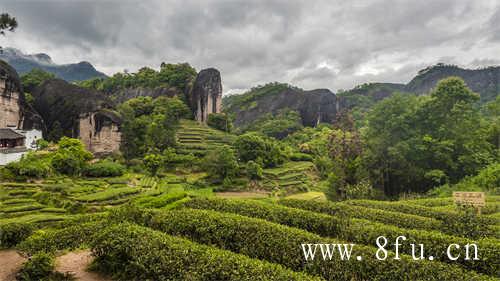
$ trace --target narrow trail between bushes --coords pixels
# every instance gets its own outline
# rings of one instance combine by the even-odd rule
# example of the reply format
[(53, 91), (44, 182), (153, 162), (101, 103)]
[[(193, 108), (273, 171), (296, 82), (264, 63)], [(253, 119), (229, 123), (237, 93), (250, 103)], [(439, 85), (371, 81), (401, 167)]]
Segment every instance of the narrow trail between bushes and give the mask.
[(18, 271), (21, 269), (22, 265), (26, 259), (20, 255), (18, 253), (16, 250), (2, 250), (0, 253), (0, 280), (5, 281), (16, 281), (15, 277)]
[(88, 267), (92, 261), (93, 258), (89, 250), (84, 250), (76, 252), (71, 252), (56, 258), (56, 271), (64, 273), (68, 272), (73, 273), (76, 280), (87, 281), (111, 281), (111, 279), (104, 277), (97, 273), (87, 271)]

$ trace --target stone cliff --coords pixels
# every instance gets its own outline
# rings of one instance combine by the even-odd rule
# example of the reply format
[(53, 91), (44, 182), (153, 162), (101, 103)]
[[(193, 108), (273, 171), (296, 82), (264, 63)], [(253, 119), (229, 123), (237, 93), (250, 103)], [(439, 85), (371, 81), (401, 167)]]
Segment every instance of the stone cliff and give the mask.
[(38, 129), (40, 130), (44, 128), (44, 124), (42, 119), (38, 113), (26, 102), (18, 74), (17, 73), (14, 68), (4, 61), (0, 60), (0, 111), (2, 114), (0, 117), (0, 128), (4, 128), (8, 127), (25, 130)]
[(112, 109), (114, 104), (105, 97), (102, 93), (77, 86), (60, 79), (53, 79), (45, 82), (34, 90), (34, 94), (35, 102), (34, 106), (40, 113), (47, 125), (47, 130), (43, 133), (50, 137), (52, 132), (60, 130), (63, 135), (76, 138), (80, 138), (90, 151), (97, 154), (104, 154), (113, 152), (118, 150), (121, 142), (121, 136), (120, 131), (121, 119)]
[(213, 113), (220, 113), (222, 108), (222, 85), (220, 72), (216, 69), (212, 68), (208, 68), (200, 71), (196, 78), (192, 89), (188, 97), (190, 107), (196, 120), (203, 122), (207, 122), (208, 114)]

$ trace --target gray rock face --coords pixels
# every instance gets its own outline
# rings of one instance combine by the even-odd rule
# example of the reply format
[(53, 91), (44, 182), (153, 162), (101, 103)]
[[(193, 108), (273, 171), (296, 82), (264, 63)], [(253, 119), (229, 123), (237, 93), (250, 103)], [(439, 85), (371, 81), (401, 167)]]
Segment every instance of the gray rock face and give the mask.
[(34, 129), (43, 130), (44, 128), (44, 124), (41, 117), (26, 101), (22, 88), (19, 77), (15, 69), (7, 63), (1, 60), (0, 61), (0, 112), (2, 112), (0, 116), (0, 127), (15, 127), (19, 129), (28, 130)]
[(35, 100), (34, 107), (39, 112), (46, 124), (49, 131), (52, 130), (57, 121), (60, 125), (64, 135), (72, 137), (79, 137), (79, 121), (80, 115), (91, 112), (96, 112), (102, 109), (112, 108), (112, 102), (107, 99), (101, 93), (74, 85), (60, 79), (53, 79), (45, 82), (36, 88), (33, 94)]
[(200, 71), (197, 76), (190, 94), (188, 96), (189, 103), (195, 117), (195, 119), (201, 122), (206, 122), (209, 113), (221, 113), (222, 99), (222, 85), (220, 72), (216, 69), (212, 68), (208, 68)]
[(301, 116), (303, 125), (308, 126), (314, 126), (321, 122), (331, 123), (335, 118), (337, 111), (337, 97), (329, 89), (318, 89), (309, 91), (305, 91), (294, 88), (289, 88), (278, 93), (270, 95), (265, 95), (257, 100), (255, 106), (248, 108), (239, 108), (234, 111), (236, 117), (234, 121), (235, 126), (242, 127), (254, 121), (261, 116), (268, 113), (276, 114), (281, 110), (287, 108), (298, 112)]
[(480, 94), (481, 102), (485, 102), (493, 100), (497, 97), (500, 92), (500, 67), (489, 67), (481, 69), (464, 69), (456, 66), (439, 64), (420, 71), (418, 75), (409, 82), (406, 86), (406, 91), (418, 94), (425, 94), (432, 90), (436, 85), (439, 80), (452, 76), (456, 76), (462, 78), (473, 92)]

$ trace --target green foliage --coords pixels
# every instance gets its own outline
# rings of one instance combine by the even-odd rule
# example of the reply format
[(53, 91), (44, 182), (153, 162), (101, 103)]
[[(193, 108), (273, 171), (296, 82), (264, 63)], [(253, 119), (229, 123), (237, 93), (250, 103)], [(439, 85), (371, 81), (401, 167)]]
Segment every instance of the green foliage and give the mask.
[(481, 169), (494, 161), (495, 156), (491, 145), (488, 141), (483, 129), (484, 122), (474, 104), (479, 97), (470, 91), (461, 79), (452, 77), (440, 81), (429, 97), (418, 98), (410, 95), (395, 95), (382, 101), (373, 108), (368, 117), (368, 125), (365, 131), (364, 138), (367, 148), (363, 160), (365, 168), (370, 172), (372, 180), (376, 186), (383, 187), (386, 194), (391, 195), (414, 191), (419, 192), (426, 191), (447, 181), (455, 183), (465, 176), (475, 174)]
[(194, 209), (207, 209), (222, 212), (236, 213), (241, 215), (263, 219), (273, 222), (299, 228), (324, 236), (334, 236), (338, 234), (341, 228), (342, 222), (342, 217), (339, 212), (336, 217), (326, 215), (302, 210), (250, 200), (233, 200), (214, 198), (194, 198), (183, 205)]
[(144, 156), (143, 162), (146, 169), (150, 176), (156, 176), (158, 173), (161, 167), (163, 166), (164, 160), (163, 156), (158, 154), (148, 154)]
[(300, 115), (298, 112), (287, 109), (284, 109), (274, 115), (270, 113), (260, 117), (245, 128), (245, 131), (254, 131), (259, 132), (266, 136), (278, 139), (282, 139), (295, 132), (302, 129), (302, 120)]
[(34, 228), (32, 224), (26, 223), (9, 223), (5, 224), (0, 224), (0, 248), (8, 248), (12, 247), (16, 245), (30, 236)]
[(53, 169), (51, 165), (50, 158), (45, 155), (39, 155), (35, 153), (31, 152), (22, 157), (19, 161), (10, 163), (4, 168), (9, 171), (16, 176), (17, 179), (36, 178), (43, 178), (47, 177), (53, 173)]
[(224, 113), (212, 113), (208, 115), (207, 125), (215, 129), (227, 132), (231, 131), (233, 126), (232, 121), (228, 114)]
[(176, 145), (176, 131), (179, 125), (179, 120), (188, 116), (190, 111), (184, 102), (177, 98), (160, 97), (154, 100), (150, 97), (139, 97), (127, 101), (118, 108), (124, 120), (121, 129), (123, 141), (121, 149), (126, 159), (131, 159), (143, 156), (150, 151), (162, 151)]
[(254, 161), (262, 163), (264, 167), (273, 167), (283, 164), (285, 156), (279, 144), (274, 140), (260, 135), (256, 133), (247, 133), (237, 137), (234, 146), (238, 155), (239, 160), (243, 162)]
[(243, 94), (237, 95), (231, 95), (223, 98), (223, 106), (227, 112), (234, 112), (238, 110), (244, 110), (250, 107), (257, 100), (262, 97), (267, 96), (274, 95), (284, 91), (287, 89), (300, 89), (284, 83), (273, 82), (265, 85), (261, 85), (254, 87), (247, 92)]
[(134, 202), (136, 203), (136, 204), (142, 207), (149, 208), (160, 208), (165, 206), (169, 204), (182, 199), (186, 197), (188, 195), (184, 192), (174, 192), (172, 193), (168, 193), (157, 196), (151, 197), (146, 197), (140, 198)]
[(188, 240), (168, 235), (146, 228), (128, 224), (121, 224), (107, 229), (98, 235), (91, 249), (96, 257), (93, 267), (103, 272), (111, 274), (120, 279), (129, 280), (236, 280), (240, 281), (249, 280), (316, 280), (316, 278), (299, 273), (295, 273), (280, 266), (256, 260), (240, 255), (195, 243)]
[(44, 82), (48, 80), (56, 78), (56, 76), (52, 73), (50, 73), (38, 68), (33, 68), (28, 72), (22, 75), (21, 77), (21, 81), (24, 90), (31, 93), (36, 87), (40, 85)]
[[(297, 271), (303, 271), (312, 275), (320, 276), (328, 280), (350, 280), (354, 278), (361, 280), (403, 280), (411, 275), (427, 274), (432, 271), (436, 280), (453, 280), (466, 272), (456, 267), (428, 261), (415, 261), (408, 256), (402, 256), (402, 260), (395, 264), (392, 260), (378, 261), (373, 255), (375, 249), (364, 245), (356, 245), (352, 256), (363, 255), (363, 263), (358, 262), (354, 259), (342, 260), (337, 256), (329, 260), (323, 261), (319, 259), (314, 262), (310, 261), (304, 264), (302, 249), (296, 245), (317, 242), (338, 244), (344, 242), (319, 236), (302, 230), (243, 216), (204, 210), (191, 210), (187, 209), (171, 212), (162, 212), (155, 214), (147, 225), (152, 228), (174, 235), (183, 236), (200, 243), (214, 245), (220, 248), (243, 254), (253, 258), (258, 258), (282, 265)], [(370, 267), (370, 272), (366, 272), (366, 266)], [(475, 278), (473, 273), (467, 278)]]
[(261, 166), (261, 165), (253, 161), (248, 161), (246, 164), (246, 173), (249, 179), (253, 180), (257, 180), (262, 178), (263, 174), (263, 170)]
[(17, 28), (18, 24), (16, 18), (11, 16), (7, 13), (3, 13), (1, 14), (0, 15), (0, 35), (5, 35), (5, 31), (13, 31)]
[(118, 163), (108, 160), (104, 160), (97, 162), (89, 165), (85, 168), (83, 173), (85, 176), (94, 177), (113, 177), (122, 176), (125, 172), (125, 167), (122, 165)]
[(139, 193), (140, 189), (136, 187), (122, 187), (120, 188), (110, 188), (104, 191), (83, 195), (75, 198), (75, 200), (85, 202), (97, 202), (115, 199), (133, 194)]
[(97, 78), (84, 81), (79, 83), (80, 86), (102, 91), (109, 94), (114, 93), (115, 97), (118, 95), (117, 91), (128, 88), (155, 88), (162, 87), (167, 88), (174, 87), (181, 91), (185, 91), (191, 84), (197, 75), (196, 70), (187, 63), (171, 64), (162, 63), (159, 71), (146, 67), (139, 69), (137, 73), (117, 73), (108, 78)]
[(18, 275), (17, 280), (24, 281), (38, 280), (42, 281), (46, 280), (50, 280), (49, 278), (53, 271), (55, 267), (55, 261), (53, 256), (46, 253), (41, 252), (32, 256), (23, 266), (21, 270)]
[(226, 180), (230, 180), (237, 175), (238, 171), (238, 162), (237, 162), (234, 150), (230, 147), (226, 145), (217, 147), (217, 148), (209, 152), (205, 157), (202, 165), (207, 172), (209, 176), (216, 180), (220, 182)]
[(466, 237), (474, 239), (485, 238), (492, 234), (488, 224), (478, 216), (477, 211), (474, 207), (465, 205), (461, 205), (463, 206), (459, 206), (459, 213), (454, 220), (443, 220), (443, 232), (449, 233), (454, 235)]
[(48, 148), (48, 147), (50, 144), (49, 142), (43, 139), (38, 139), (36, 142), (36, 147), (41, 150)]
[(92, 154), (86, 150), (80, 140), (66, 137), (62, 137), (58, 143), (58, 148), (52, 157), (51, 163), (54, 169), (60, 173), (68, 175), (79, 175), (83, 171), (86, 166), (88, 161), (92, 158)]
[[(494, 239), (471, 240), (467, 238), (448, 235), (433, 230), (442, 229), (442, 226), (434, 227), (437, 221), (417, 216), (406, 216), (402, 214), (394, 212), (379, 212), (375, 209), (352, 209), (343, 204), (336, 204), (329, 202), (324, 202), (304, 200), (296, 200), (288, 199), (279, 201), (279, 203), (290, 207), (328, 214), (333, 216), (341, 209), (346, 216), (353, 218), (365, 218), (363, 219), (350, 219), (348, 223), (345, 223), (339, 232), (334, 236), (354, 243), (367, 244), (372, 244), (379, 236), (383, 236), (393, 242), (400, 235), (407, 237), (405, 244), (400, 250), (404, 253), (409, 254), (413, 253), (409, 243), (418, 244), (425, 244), (425, 252), (432, 252), (434, 257), (438, 260), (445, 262), (453, 262), (447, 257), (446, 252), (448, 245), (456, 243), (462, 246), (473, 243), (477, 244), (480, 251), (481, 261), (476, 261), (460, 259), (458, 262), (464, 267), (468, 269), (489, 274), (493, 274), (499, 269), (491, 262), (495, 259), (497, 243)], [(421, 230), (410, 229), (417, 227)]]

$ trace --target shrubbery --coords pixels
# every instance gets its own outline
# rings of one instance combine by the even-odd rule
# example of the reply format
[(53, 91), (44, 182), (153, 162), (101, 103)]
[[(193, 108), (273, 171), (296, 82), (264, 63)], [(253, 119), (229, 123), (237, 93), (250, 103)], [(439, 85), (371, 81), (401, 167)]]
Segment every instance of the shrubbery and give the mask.
[(285, 160), (285, 156), (281, 148), (278, 143), (274, 140), (270, 138), (265, 137), (255, 133), (246, 133), (246, 134), (239, 136), (236, 140), (234, 144), (235, 149), (238, 155), (240, 161), (244, 162), (253, 161), (260, 162), (265, 167), (274, 167), (282, 164)]
[(228, 212), (267, 220), (273, 222), (299, 228), (325, 236), (337, 236), (342, 227), (343, 221), (340, 215), (336, 217), (298, 209), (255, 201), (247, 200), (231, 200), (216, 198), (195, 198), (186, 202), (184, 206), (197, 209), (206, 209), (224, 212)]
[(233, 280), (237, 281), (254, 280), (322, 280), (300, 273), (296, 273), (277, 265), (249, 258), (245, 256), (203, 245), (198, 244), (185, 239), (167, 235), (151, 229), (129, 224), (122, 224), (105, 229), (98, 235), (92, 247), (92, 251), (95, 256), (94, 267), (100, 271), (108, 273), (123, 280)]
[(50, 159), (45, 155), (38, 155), (31, 152), (23, 156), (21, 160), (17, 162), (12, 162), (4, 167), (19, 179), (32, 178), (42, 178), (47, 177), (53, 173), (52, 167), (50, 163)]
[(238, 165), (236, 157), (234, 151), (231, 147), (225, 145), (208, 152), (203, 161), (203, 166), (206, 171), (211, 178), (218, 182), (222, 182), (226, 180), (230, 181), (233, 177), (237, 175), (238, 171)]
[(262, 178), (263, 174), (263, 170), (261, 166), (257, 163), (253, 161), (248, 161), (246, 164), (246, 173), (249, 179), (253, 180), (257, 180)]
[(34, 280), (43, 281), (48, 281), (55, 267), (55, 261), (53, 256), (42, 252), (41, 252), (34, 255), (25, 263), (20, 271), (17, 276), (17, 280), (22, 281), (30, 281)]
[(85, 176), (94, 177), (113, 177), (122, 176), (125, 172), (125, 167), (122, 165), (118, 163), (111, 161), (107, 160), (103, 160), (96, 163), (91, 164), (85, 168), (83, 173)]
[[(406, 246), (401, 249), (404, 253), (411, 254), (410, 243), (417, 244), (424, 244), (426, 251), (433, 253), (435, 258), (442, 261), (451, 262), (446, 255), (446, 249), (451, 243), (456, 243), (462, 246), (471, 243), (476, 243), (479, 249), (480, 261), (466, 261), (461, 258), (459, 261), (464, 267), (489, 274), (494, 274), (498, 267), (491, 261), (495, 260), (497, 244), (496, 240), (490, 239), (475, 241), (466, 238), (448, 235), (435, 231), (416, 230), (409, 226), (413, 223), (415, 227), (420, 223), (412, 219), (419, 218), (416, 216), (407, 217), (407, 222), (408, 228), (401, 228), (391, 225), (387, 222), (379, 223), (366, 220), (354, 219), (350, 220), (335, 237), (337, 237), (358, 243), (367, 244), (372, 244), (379, 236), (383, 236), (391, 241), (395, 241), (398, 236), (402, 235), (407, 237)], [(331, 214), (338, 212), (338, 207), (331, 203), (325, 202), (298, 200), (282, 200), (280, 203), (290, 207), (308, 210), (316, 212)], [(395, 218), (394, 220), (401, 223), (403, 217)], [(348, 216), (352, 216), (353, 213), (346, 211)], [(355, 217), (362, 217), (366, 215), (356, 215)], [(367, 209), (368, 213), (371, 210), (377, 211), (374, 209)], [(368, 219), (373, 219), (367, 216)]]
[(30, 236), (34, 229), (33, 225), (26, 223), (10, 223), (6, 224), (0, 224), (0, 248), (8, 248), (12, 247), (16, 245)]
[(228, 115), (224, 113), (212, 113), (208, 115), (207, 125), (215, 129), (227, 132), (230, 132), (232, 129), (232, 121)]
[(51, 163), (55, 170), (62, 174), (71, 175), (79, 175), (83, 171), (89, 160), (93, 157), (91, 153), (86, 150), (80, 140), (64, 137), (58, 142), (58, 149), (52, 157)]

